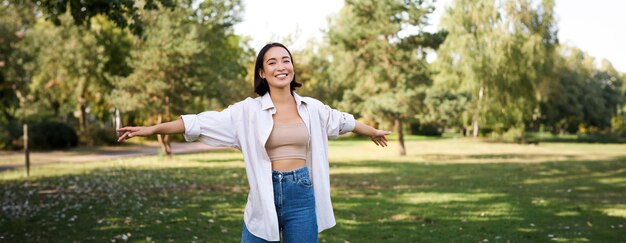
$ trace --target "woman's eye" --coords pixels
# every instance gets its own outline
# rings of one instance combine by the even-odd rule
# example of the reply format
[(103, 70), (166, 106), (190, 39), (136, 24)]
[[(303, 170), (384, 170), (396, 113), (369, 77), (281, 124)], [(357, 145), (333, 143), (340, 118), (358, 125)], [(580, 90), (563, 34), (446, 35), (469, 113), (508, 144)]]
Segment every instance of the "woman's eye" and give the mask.
[(290, 60), (285, 60), (284, 63), (290, 63)]

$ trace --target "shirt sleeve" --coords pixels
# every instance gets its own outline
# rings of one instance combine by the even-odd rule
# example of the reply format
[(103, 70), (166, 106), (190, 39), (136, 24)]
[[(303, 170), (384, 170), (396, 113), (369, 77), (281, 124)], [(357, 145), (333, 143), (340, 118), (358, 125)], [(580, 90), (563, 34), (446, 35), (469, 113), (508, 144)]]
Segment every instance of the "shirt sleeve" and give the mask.
[(208, 111), (197, 114), (183, 115), (181, 117), (184, 123), (185, 128), (184, 137), (187, 142), (195, 141), (199, 139), (202, 143), (212, 146), (221, 147), (239, 147), (236, 132), (236, 124), (233, 122), (232, 111), (231, 107), (230, 107), (220, 112), (214, 111)]
[(348, 113), (342, 112), (332, 108), (327, 105), (323, 105), (320, 111), (321, 113), (320, 115), (323, 120), (326, 121), (326, 126), (327, 134), (330, 139), (334, 139), (341, 135), (354, 130), (356, 123), (353, 115)]

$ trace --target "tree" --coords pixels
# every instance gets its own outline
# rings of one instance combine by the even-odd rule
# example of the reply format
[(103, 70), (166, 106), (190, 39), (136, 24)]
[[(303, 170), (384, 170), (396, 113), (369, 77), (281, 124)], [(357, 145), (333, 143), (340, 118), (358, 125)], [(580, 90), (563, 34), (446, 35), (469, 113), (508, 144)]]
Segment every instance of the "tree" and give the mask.
[(554, 25), (553, 10), (553, 0), (546, 0), (534, 7), (532, 2), (523, 0), (508, 0), (504, 1), (484, 0), (479, 1), (457, 0), (446, 12), (442, 18), (442, 25), (449, 33), (437, 54), (435, 84), (471, 94), (469, 110), (472, 114), (472, 122), (474, 137), (479, 135), (479, 122), (500, 132), (513, 128), (521, 129), (522, 135), (526, 124), (535, 119), (537, 110), (537, 100), (541, 99), (537, 87), (544, 82), (548, 82), (552, 76), (552, 58), (555, 46), (558, 42)]
[(20, 100), (24, 99), (24, 93), (29, 80), (22, 63), (27, 62), (30, 57), (22, 55), (16, 45), (24, 39), (25, 33), (29, 26), (33, 24), (36, 18), (35, 13), (30, 11), (32, 6), (14, 5), (10, 5), (5, 3), (0, 6), (0, 148), (8, 148), (12, 147), (12, 140), (19, 136), (16, 131), (15, 127), (21, 127), (17, 123), (17, 116), (16, 112), (20, 105)]
[[(433, 11), (432, 5), (425, 1), (395, 1), (354, 0), (346, 2), (338, 17), (332, 21), (328, 33), (329, 44), (333, 49), (331, 72), (334, 76), (335, 82), (346, 82), (351, 86), (345, 92), (339, 106), (344, 109), (360, 115), (366, 119), (380, 123), (394, 122), (399, 139), (401, 156), (406, 154), (403, 136), (403, 121), (414, 116), (421, 105), (426, 88), (430, 83), (429, 75), (424, 53), (428, 43), (435, 43), (421, 30), (426, 24), (426, 16)], [(417, 34), (403, 37), (402, 30), (417, 29)]]
[[(137, 38), (131, 54), (130, 64), (134, 71), (128, 77), (117, 79), (116, 88), (110, 97), (116, 106), (127, 112), (133, 112), (150, 123), (171, 121), (173, 114), (213, 108), (222, 108), (240, 98), (244, 89), (250, 90), (243, 78), (247, 72), (243, 65), (247, 61), (246, 56), (251, 56), (246, 48), (242, 47), (243, 40), (233, 34), (232, 26), (238, 19), (240, 1), (205, 1), (196, 9), (192, 8), (191, 3), (182, 4), (173, 11), (148, 11), (143, 14), (145, 21), (151, 24), (146, 30), (144, 38)], [(158, 135), (164, 154), (171, 154), (168, 136)]]
[(110, 21), (114, 23), (121, 29), (128, 28), (135, 34), (139, 36), (143, 35), (144, 27), (143, 19), (140, 14), (141, 10), (155, 10), (161, 8), (174, 9), (176, 1), (170, 0), (145, 0), (141, 1), (127, 0), (118, 0), (114, 1), (104, 0), (77, 1), (73, 0), (10, 0), (7, 4), (16, 5), (27, 5), (31, 6), (32, 11), (41, 13), (45, 19), (50, 21), (58, 26), (62, 24), (62, 16), (69, 12), (74, 22), (79, 26), (89, 25), (91, 18), (99, 15), (104, 16)]
[(444, 128), (447, 127), (459, 127), (464, 130), (467, 123), (469, 115), (465, 108), (468, 104), (470, 95), (467, 93), (458, 93), (440, 86), (433, 86), (428, 89), (424, 102), (424, 111), (419, 113), (417, 116), (420, 122), (433, 125)]
[(346, 89), (350, 88), (349, 82), (340, 81), (333, 78), (335, 76), (331, 72), (333, 63), (331, 62), (333, 50), (325, 43), (316, 43), (310, 40), (304, 49), (294, 51), (294, 56), (298, 57), (294, 62), (295, 68), (298, 74), (298, 82), (304, 84), (300, 92), (306, 96), (315, 97), (326, 104), (337, 106), (341, 100)]
[(76, 111), (80, 130), (84, 132), (87, 125), (87, 110), (101, 119), (108, 115), (110, 105), (105, 96), (113, 89), (112, 80), (116, 76), (127, 75), (130, 71), (124, 61), (128, 54), (130, 44), (127, 33), (116, 28), (104, 18), (93, 18), (88, 29), (75, 26), (72, 19), (67, 15), (61, 20), (61, 26), (56, 26), (44, 21), (39, 21), (26, 35), (26, 39), (18, 45), (26, 56), (33, 57), (31, 63), (23, 63), (33, 82), (29, 83), (28, 94), (21, 105), (22, 117), (28, 117), (36, 113), (44, 114), (48, 113), (50, 117), (65, 117), (70, 111)]
[(577, 48), (562, 46), (559, 51), (562, 56), (557, 59), (556, 67), (560, 75), (554, 84), (543, 94), (544, 98), (541, 103), (541, 123), (550, 131), (554, 133), (578, 133), (580, 129), (605, 130), (611, 127), (611, 118), (618, 115), (619, 108), (623, 102), (621, 91), (624, 81), (608, 61), (604, 60), (598, 69), (595, 65), (595, 59)]

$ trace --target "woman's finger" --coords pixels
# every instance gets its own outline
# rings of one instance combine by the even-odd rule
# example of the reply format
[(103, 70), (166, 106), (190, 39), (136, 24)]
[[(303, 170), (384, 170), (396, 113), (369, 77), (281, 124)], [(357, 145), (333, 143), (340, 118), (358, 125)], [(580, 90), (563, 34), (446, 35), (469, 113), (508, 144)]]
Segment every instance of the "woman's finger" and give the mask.
[(131, 128), (129, 127), (122, 127), (124, 128), (120, 128), (115, 131), (119, 132), (125, 132), (129, 130)]
[(132, 133), (130, 132), (125, 132), (118, 140), (118, 142), (128, 139), (128, 138), (132, 137)]
[(119, 142), (123, 141), (126, 135), (126, 133), (123, 134), (119, 137), (117, 141)]

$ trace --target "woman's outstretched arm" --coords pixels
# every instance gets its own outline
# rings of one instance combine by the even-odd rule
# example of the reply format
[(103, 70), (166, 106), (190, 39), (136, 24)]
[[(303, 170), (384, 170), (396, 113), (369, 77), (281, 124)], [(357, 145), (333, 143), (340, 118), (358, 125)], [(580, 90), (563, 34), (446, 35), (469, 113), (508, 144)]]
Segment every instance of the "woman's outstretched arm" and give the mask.
[(391, 134), (391, 132), (377, 129), (374, 128), (364, 124), (358, 121), (356, 121), (356, 123), (355, 127), (353, 131), (354, 132), (361, 135), (369, 136), (374, 143), (379, 146), (385, 147), (387, 144), (388, 139), (385, 136)]
[(159, 124), (147, 127), (124, 127), (116, 130), (119, 132), (123, 132), (123, 135), (118, 138), (118, 142), (120, 142), (133, 137), (138, 136), (144, 137), (156, 134), (179, 134), (185, 132), (185, 128), (182, 118), (174, 121)]

